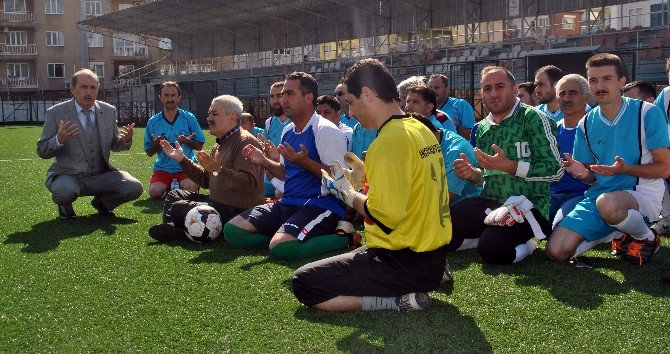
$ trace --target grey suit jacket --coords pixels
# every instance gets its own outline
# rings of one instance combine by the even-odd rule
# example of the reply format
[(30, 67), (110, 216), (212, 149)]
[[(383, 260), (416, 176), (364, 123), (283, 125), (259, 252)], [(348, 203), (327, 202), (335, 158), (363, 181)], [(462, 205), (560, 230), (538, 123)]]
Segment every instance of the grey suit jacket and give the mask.
[[(49, 186), (53, 178), (61, 173), (75, 176), (86, 172), (88, 168), (87, 162), (89, 151), (83, 136), (84, 131), (76, 111), (74, 98), (56, 105), (47, 110), (42, 134), (37, 143), (37, 151), (39, 156), (44, 159), (55, 158), (47, 173), (46, 185)], [(120, 136), (117, 124), (115, 107), (102, 101), (96, 101), (95, 106), (103, 158), (109, 169), (115, 169), (109, 164), (110, 150), (117, 151), (128, 150), (133, 142), (126, 144)], [(57, 146), (56, 137), (60, 120), (65, 122), (69, 121), (75, 124), (79, 130), (79, 134), (61, 146)]]

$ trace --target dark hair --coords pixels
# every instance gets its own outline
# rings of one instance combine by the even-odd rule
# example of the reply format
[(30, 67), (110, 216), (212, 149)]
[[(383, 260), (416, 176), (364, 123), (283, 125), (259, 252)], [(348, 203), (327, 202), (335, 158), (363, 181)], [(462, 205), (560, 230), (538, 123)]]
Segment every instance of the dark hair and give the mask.
[(293, 72), (285, 76), (285, 81), (292, 80), (298, 80), (300, 83), (300, 89), (302, 94), (304, 95), (309, 93), (313, 94), (312, 105), (315, 106), (318, 93), (318, 84), (314, 77), (307, 73), (303, 72)]
[(395, 82), (393, 77), (387, 68), (379, 60), (370, 58), (360, 60), (346, 70), (341, 83), (347, 86), (347, 92), (357, 98), (361, 98), (362, 88), (366, 87), (376, 94), (378, 98), (387, 103), (395, 103), (399, 96)]
[(443, 83), (446, 86), (444, 87), (449, 86), (449, 81), (447, 77), (445, 75), (441, 74), (433, 74), (429, 77), (429, 81), (433, 79), (437, 78), (441, 79)]
[(507, 69), (503, 67), (499, 66), (495, 66), (491, 65), (492, 66), (487, 66), (482, 69), (480, 73), (480, 81), (483, 80), (484, 76), (492, 72), (500, 71), (504, 72), (507, 78), (513, 86), (516, 85), (515, 78), (511, 72)]
[(651, 97), (655, 98), (657, 93), (656, 88), (654, 84), (648, 81), (635, 81), (625, 85), (622, 90), (624, 93), (633, 88), (638, 88), (639, 92), (642, 96), (642, 100), (646, 100)]
[(318, 97), (316, 101), (316, 105), (325, 104), (329, 105), (332, 109), (333, 108), (336, 112), (340, 110), (341, 107), (339, 102), (332, 96), (328, 95), (323, 95)]
[(419, 114), (412, 114), (411, 116), (416, 119), (428, 128), (432, 133), (436, 133), (438, 131), (434, 124), (427, 118)]
[(416, 93), (425, 101), (433, 104), (433, 108), (431, 114), (435, 115), (437, 110), (437, 97), (435, 92), (427, 86), (422, 84), (412, 84), (407, 89), (407, 93)]
[(179, 97), (180, 95), (181, 97), (181, 92), (180, 87), (177, 82), (171, 81), (165, 81), (167, 82), (163, 82), (160, 86), (159, 93), (160, 96), (162, 93), (163, 88), (168, 87), (174, 87), (177, 89)]
[(520, 83), (518, 86), (519, 89), (523, 89), (532, 95), (535, 89), (535, 85), (534, 82), (523, 82), (525, 83)]
[(283, 87), (285, 82), (286, 81), (279, 81), (274, 83), (273, 83), (270, 88), (270, 90), (271, 90), (277, 87)]
[(624, 66), (620, 58), (616, 55), (609, 53), (600, 53), (593, 56), (588, 59), (585, 66), (587, 70), (593, 67), (614, 66), (617, 74), (618, 78), (626, 77)]
[(252, 114), (250, 113), (245, 112), (240, 116), (241, 120), (250, 122), (253, 124), (255, 124), (254, 118)]
[(551, 86), (553, 86), (564, 76), (564, 72), (559, 68), (553, 65), (547, 65), (536, 70), (535, 75), (536, 76), (545, 73), (549, 78)]

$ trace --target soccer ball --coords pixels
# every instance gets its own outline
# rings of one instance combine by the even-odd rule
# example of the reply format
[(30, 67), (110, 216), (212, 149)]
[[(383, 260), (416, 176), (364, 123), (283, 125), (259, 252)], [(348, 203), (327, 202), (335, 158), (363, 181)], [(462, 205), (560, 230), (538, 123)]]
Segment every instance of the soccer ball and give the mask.
[(196, 207), (195, 207), (188, 212), (185, 219), (185, 233), (188, 239), (197, 243), (204, 243), (214, 241), (220, 234), (222, 230), (222, 224), (220, 214), (212, 207), (205, 205), (201, 205)]

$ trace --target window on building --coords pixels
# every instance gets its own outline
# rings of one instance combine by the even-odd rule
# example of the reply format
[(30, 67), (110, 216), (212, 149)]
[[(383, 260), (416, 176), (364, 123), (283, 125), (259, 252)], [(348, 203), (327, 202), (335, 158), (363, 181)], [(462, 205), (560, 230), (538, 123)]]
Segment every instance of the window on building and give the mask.
[(46, 34), (46, 45), (49, 46), (64, 46), (64, 35), (62, 31), (47, 31)]
[(10, 31), (7, 33), (6, 40), (6, 44), (11, 45), (27, 45), (27, 32), (23, 31)]
[(88, 47), (95, 48), (103, 47), (103, 35), (98, 33), (88, 33)]
[(26, 13), (26, 1), (24, 0), (4, 0), (4, 12), (7, 13)]
[(29, 77), (29, 68), (27, 63), (8, 63), (7, 66), (7, 76), (11, 78), (17, 78), (15, 77), (25, 78)]
[(668, 22), (668, 2), (663, 2), (665, 3), (652, 4), (650, 8), (651, 16), (651, 20), (650, 25), (653, 27), (667, 26)]
[(159, 48), (165, 50), (170, 50), (171, 48), (171, 39), (167, 38), (160, 38), (158, 44)]
[(86, 0), (86, 15), (89, 16), (101, 16), (102, 14), (102, 5), (100, 0)]
[(637, 8), (632, 8), (628, 9), (628, 25), (629, 27), (642, 26), (644, 22), (643, 21), (643, 15), (642, 17), (643, 8), (641, 7), (635, 7)]
[(136, 35), (128, 34), (118, 33), (114, 35), (114, 54), (120, 56), (147, 56), (147, 47), (141, 43), (140, 39)]
[(49, 78), (64, 78), (65, 76), (65, 67), (64, 63), (48, 63), (47, 66), (47, 73)]
[(91, 70), (100, 78), (104, 78), (104, 62), (90, 62), (90, 70)]
[(574, 16), (568, 15), (564, 15), (562, 21), (562, 29), (571, 30), (576, 28), (576, 17)]
[(537, 18), (537, 29), (548, 29), (549, 27), (549, 18), (546, 16), (541, 16)]
[(135, 5), (131, 4), (119, 4), (119, 10), (122, 10), (133, 7)]
[(118, 66), (119, 72), (119, 76), (122, 77), (128, 76), (131, 73), (135, 70), (135, 66), (133, 65), (120, 65)]
[(45, 14), (63, 14), (62, 0), (46, 0), (45, 3)]

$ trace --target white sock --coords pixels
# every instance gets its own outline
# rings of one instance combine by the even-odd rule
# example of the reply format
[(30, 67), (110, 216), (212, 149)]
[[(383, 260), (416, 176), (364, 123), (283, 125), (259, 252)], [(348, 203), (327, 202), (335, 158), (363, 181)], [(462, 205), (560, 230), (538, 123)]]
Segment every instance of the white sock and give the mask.
[(516, 263), (520, 261), (528, 256), (533, 253), (533, 252), (537, 247), (538, 245), (534, 238), (532, 238), (523, 244), (520, 244), (515, 247), (515, 251), (516, 255), (514, 260), (513, 263)]
[(627, 216), (621, 223), (614, 225), (609, 225), (621, 231), (630, 235), (634, 238), (640, 240), (654, 240), (654, 236), (650, 228), (646, 224), (642, 215), (638, 210), (633, 209), (629, 209)]
[(456, 250), (459, 251), (476, 248), (478, 246), (479, 238), (467, 238), (463, 240), (462, 245)]
[(668, 189), (666, 184), (662, 205), (661, 215), (662, 217), (666, 217), (670, 215), (670, 193)]
[(573, 257), (577, 257), (601, 243), (607, 243), (611, 242), (615, 238), (620, 238), (623, 234), (619, 231), (614, 231), (608, 235), (603, 238), (593, 241), (582, 241), (577, 247)]
[(396, 297), (384, 297), (366, 296), (362, 298), (362, 311), (385, 310), (398, 310), (398, 307), (396, 303)]

